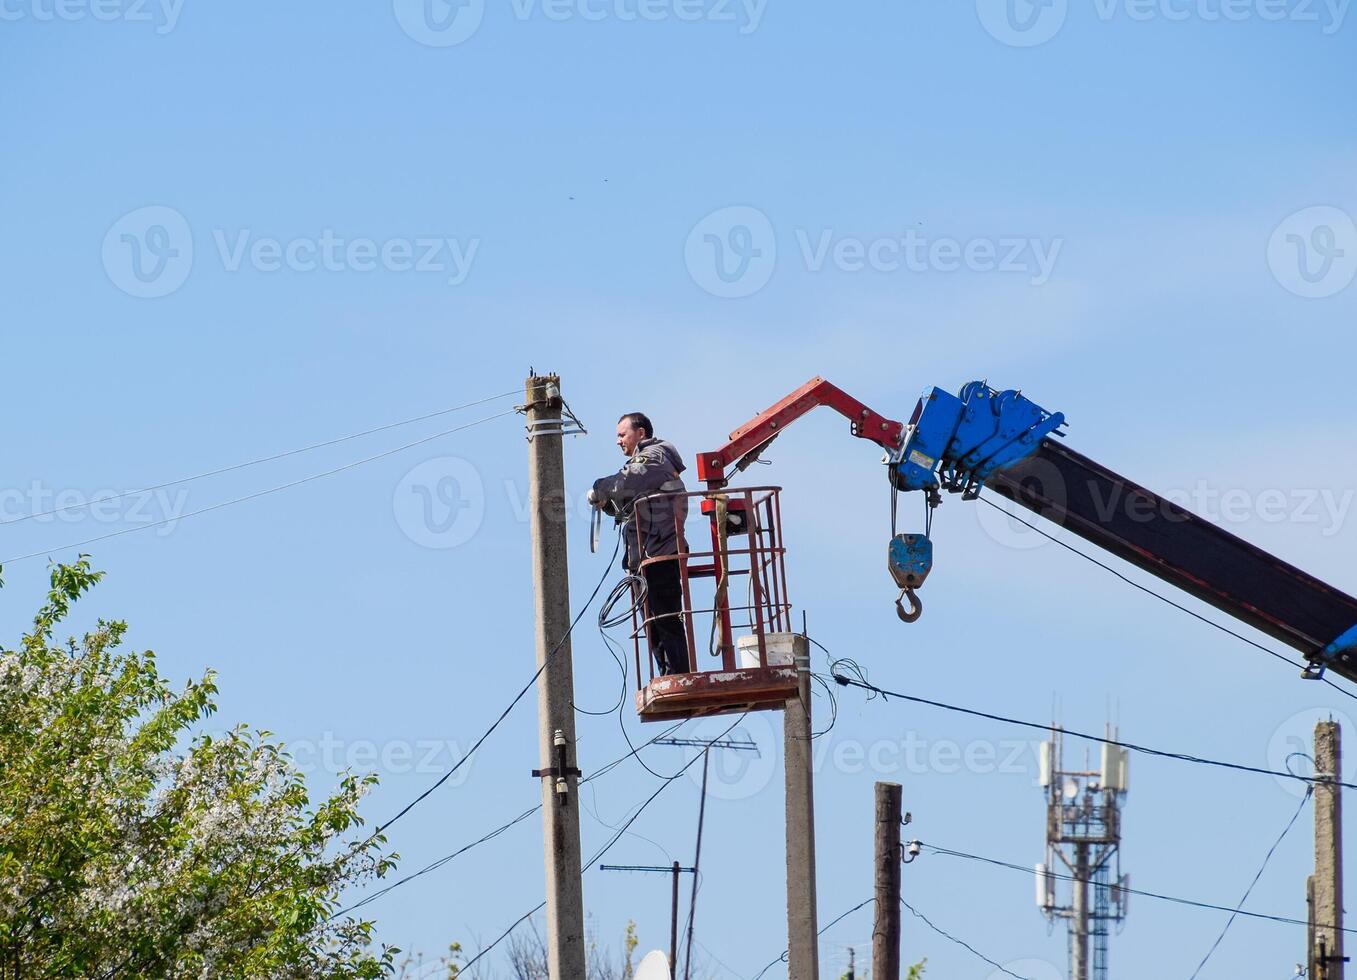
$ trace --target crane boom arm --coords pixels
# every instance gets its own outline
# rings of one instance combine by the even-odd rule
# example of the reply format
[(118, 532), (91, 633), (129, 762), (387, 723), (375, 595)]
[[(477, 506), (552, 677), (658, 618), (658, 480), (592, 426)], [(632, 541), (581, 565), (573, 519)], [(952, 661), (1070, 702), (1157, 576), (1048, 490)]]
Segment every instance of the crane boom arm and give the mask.
[[(789, 424), (819, 405), (827, 405), (852, 420), (852, 433), (886, 448), (889, 479), (897, 491), (925, 491), (930, 506), (937, 506), (939, 488), (974, 499), (985, 486), (1134, 565), (1301, 652), (1309, 663), (1305, 677), (1319, 677), (1326, 668), (1357, 681), (1357, 599), (1331, 586), (1054, 440), (1066, 423), (1062, 413), (1050, 413), (1014, 390), (998, 391), (979, 380), (964, 386), (956, 396), (935, 387), (925, 391), (906, 426), (881, 416), (819, 376), (736, 430), (719, 450), (698, 455), (698, 476), (713, 491), (726, 486), (728, 468), (741, 469)], [(900, 618), (912, 623), (921, 610), (914, 592), (930, 573), (933, 549), (927, 534), (896, 534), (888, 552), (888, 568), (914, 609), (907, 614), (897, 599)]]
[(1053, 441), (1044, 440), (1033, 454), (992, 474), (985, 482), (991, 489), (1111, 553), (1299, 651), (1313, 663), (1326, 666), (1350, 680), (1357, 680), (1357, 599), (1346, 594), (1083, 455)]
[(853, 435), (871, 440), (889, 451), (899, 448), (904, 429), (903, 424), (880, 415), (836, 386), (821, 377), (815, 377), (730, 434), (728, 442), (715, 451), (698, 454), (697, 460), (698, 477), (712, 489), (719, 489), (728, 481), (727, 467), (742, 469), (741, 462), (765, 447), (789, 424), (820, 405), (827, 406), (849, 418)]

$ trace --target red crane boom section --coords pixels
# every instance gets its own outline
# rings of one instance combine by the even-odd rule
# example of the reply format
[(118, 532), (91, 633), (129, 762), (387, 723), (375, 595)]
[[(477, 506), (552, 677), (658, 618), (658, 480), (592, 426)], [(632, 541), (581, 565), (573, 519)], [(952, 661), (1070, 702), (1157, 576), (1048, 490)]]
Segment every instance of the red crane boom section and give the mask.
[(820, 405), (834, 409), (850, 420), (853, 435), (873, 441), (887, 450), (898, 449), (905, 429), (903, 423), (883, 417), (825, 379), (817, 376), (730, 434), (729, 441), (716, 451), (697, 454), (698, 479), (706, 483), (709, 489), (718, 489), (727, 483), (727, 469), (768, 444), (789, 424)]

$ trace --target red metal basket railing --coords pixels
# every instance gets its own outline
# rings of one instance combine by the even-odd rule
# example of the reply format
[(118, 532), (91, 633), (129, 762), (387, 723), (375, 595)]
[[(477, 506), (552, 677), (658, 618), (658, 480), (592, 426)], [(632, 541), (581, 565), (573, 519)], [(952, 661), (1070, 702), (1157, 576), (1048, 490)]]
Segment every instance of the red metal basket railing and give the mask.
[[(643, 558), (641, 570), (663, 562), (678, 562), (682, 598), (681, 615), (687, 644), (690, 671), (737, 670), (737, 638), (754, 638), (760, 668), (768, 668), (767, 634), (792, 631), (791, 606), (788, 597), (779, 494), (780, 487), (755, 487), (654, 495), (645, 499), (670, 498), (678, 550), (676, 554)], [(655, 677), (655, 659), (647, 635), (654, 618), (648, 602), (632, 605), (632, 633), (638, 690)], [(691, 550), (684, 529), (690, 501), (695, 499), (710, 528), (710, 550)], [(637, 554), (644, 554), (642, 529), (637, 521)], [(704, 667), (713, 656), (721, 658), (718, 665)]]

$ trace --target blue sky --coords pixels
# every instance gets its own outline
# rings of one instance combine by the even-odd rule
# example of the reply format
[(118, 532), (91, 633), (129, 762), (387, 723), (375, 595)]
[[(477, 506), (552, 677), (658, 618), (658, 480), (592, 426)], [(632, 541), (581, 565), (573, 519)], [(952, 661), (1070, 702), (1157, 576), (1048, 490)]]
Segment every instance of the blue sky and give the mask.
[[(983, 377), (1068, 415), (1070, 444), (1144, 484), (1181, 494), (1232, 530), (1352, 592), (1357, 516), (1350, 364), (1357, 349), (1357, 164), (1353, 32), (1346, 5), (1264, 0), (804, 4), (690, 0), (420, 5), (5, 0), (0, 28), (3, 325), (7, 389), (4, 518), (190, 475), (517, 389), (530, 366), (562, 373), (565, 394), (592, 433), (567, 445), (567, 476), (577, 493), (619, 461), (608, 432), (619, 412), (641, 408), (690, 457), (814, 374), (827, 376), (887, 416), (906, 418), (920, 389)], [(378, 822), (424, 788), (483, 731), (532, 672), (525, 448), (518, 420), (504, 417), (291, 489), (151, 529), (154, 522), (320, 473), (512, 407), (513, 398), (165, 491), (167, 496), (0, 527), (1, 557), (73, 558), (72, 542), (138, 527), (87, 548), (109, 576), (84, 613), (121, 616), (173, 677), (221, 671), (221, 722), (251, 721), (294, 743), (320, 791), (338, 778), (325, 754), (383, 774), (366, 812)], [(937, 561), (919, 625), (898, 624), (881, 556), (889, 526), (877, 452), (828, 416), (808, 418), (777, 444), (758, 480), (783, 484), (792, 594), (819, 640), (886, 687), (1087, 731), (1115, 716), (1129, 740), (1261, 766), (1329, 711), (1357, 719), (1353, 701), (1200, 624), (953, 497), (936, 516)], [(1044, 807), (1024, 731), (847, 692), (821, 749), (817, 819), (822, 923), (870, 895), (872, 779), (899, 779), (920, 839), (1025, 864), (1041, 860)], [(1137, 888), (1234, 903), (1299, 801), (1273, 780), (1133, 757), (1123, 862)], [(697, 936), (715, 974), (750, 977), (784, 947), (778, 717), (764, 714), (743, 727), (766, 751), (748, 771), (724, 770), (709, 811)], [(533, 820), (370, 906), (384, 940), (425, 952), (492, 939), (541, 898), (539, 825)], [(1064, 974), (1064, 932), (1046, 933), (1028, 876), (927, 855), (905, 870), (905, 896), (933, 921), (1034, 980)], [(409, 871), (478, 837), (537, 801), (534, 703), (526, 699), (465, 770), (391, 830)], [(1111, 948), (1113, 976), (1191, 973), (1224, 918), (1141, 899)], [(646, 949), (667, 943), (667, 889), (660, 879), (589, 872), (584, 887), (593, 925), (614, 948), (631, 917)], [(642, 815), (608, 860), (650, 865), (691, 858), (698, 785), (685, 775)], [(1283, 977), (1303, 954), (1303, 928), (1239, 921), (1201, 976)], [(1303, 918), (1311, 816), (1308, 808), (1254, 892), (1249, 908)], [(588, 791), (583, 846), (589, 854), (656, 783), (634, 762)], [(591, 627), (574, 644), (579, 703), (604, 708), (616, 694), (616, 669)], [(907, 918), (906, 956), (928, 956), (934, 976), (987, 978), (993, 969)], [(13, 637), (40, 599), (45, 559), (6, 563), (0, 622)], [(580, 717), (580, 756), (587, 771), (627, 751), (615, 718)], [(571, 528), (573, 595), (579, 603), (604, 573), (578, 509)], [(825, 974), (871, 944), (866, 909), (825, 934)], [(683, 750), (655, 748), (647, 763), (674, 772)]]

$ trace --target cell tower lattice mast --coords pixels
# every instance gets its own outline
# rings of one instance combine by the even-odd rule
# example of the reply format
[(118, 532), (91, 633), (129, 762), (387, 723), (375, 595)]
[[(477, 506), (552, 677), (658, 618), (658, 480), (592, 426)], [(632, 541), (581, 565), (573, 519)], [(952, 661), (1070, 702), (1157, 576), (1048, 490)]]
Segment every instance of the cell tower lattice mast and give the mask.
[[(1045, 862), (1037, 866), (1037, 904), (1050, 921), (1063, 918), (1069, 924), (1070, 980), (1107, 980), (1109, 925), (1125, 920), (1130, 878), (1120, 872), (1121, 810), (1128, 788), (1128, 751), (1112, 745), (1103, 745), (1099, 770), (1064, 768), (1062, 733), (1053, 728), (1051, 738), (1041, 746), (1041, 782), (1048, 799)], [(1063, 887), (1068, 882), (1068, 899)]]

